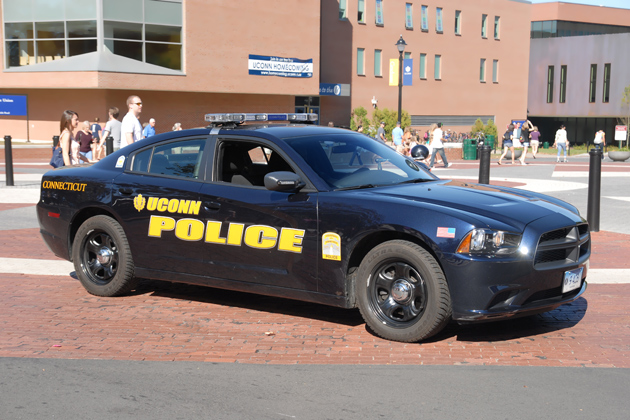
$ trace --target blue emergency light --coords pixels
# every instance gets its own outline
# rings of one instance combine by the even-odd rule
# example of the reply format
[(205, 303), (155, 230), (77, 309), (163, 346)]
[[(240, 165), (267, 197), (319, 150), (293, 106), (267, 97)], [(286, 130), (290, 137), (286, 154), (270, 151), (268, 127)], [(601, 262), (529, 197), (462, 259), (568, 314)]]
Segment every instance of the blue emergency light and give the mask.
[(265, 113), (225, 113), (221, 114), (205, 114), (205, 121), (214, 124), (220, 124), (231, 123), (240, 124), (251, 121), (258, 121), (262, 122), (267, 121), (278, 121), (301, 122), (313, 122), (317, 121), (317, 114), (311, 113), (275, 113), (271, 114)]

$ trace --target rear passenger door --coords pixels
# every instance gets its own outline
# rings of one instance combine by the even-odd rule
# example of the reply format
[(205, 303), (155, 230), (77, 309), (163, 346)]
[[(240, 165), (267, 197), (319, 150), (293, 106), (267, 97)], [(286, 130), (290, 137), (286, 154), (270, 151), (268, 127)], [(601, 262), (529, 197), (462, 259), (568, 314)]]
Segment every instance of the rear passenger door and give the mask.
[(205, 272), (203, 249), (200, 245), (203, 237), (204, 223), (200, 218), (201, 203), (199, 193), (203, 182), (208, 139), (203, 137), (181, 139), (159, 143), (141, 149), (129, 156), (125, 172), (115, 179), (113, 191), (113, 208), (120, 216), (132, 250), (135, 265), (146, 269), (199, 275)]

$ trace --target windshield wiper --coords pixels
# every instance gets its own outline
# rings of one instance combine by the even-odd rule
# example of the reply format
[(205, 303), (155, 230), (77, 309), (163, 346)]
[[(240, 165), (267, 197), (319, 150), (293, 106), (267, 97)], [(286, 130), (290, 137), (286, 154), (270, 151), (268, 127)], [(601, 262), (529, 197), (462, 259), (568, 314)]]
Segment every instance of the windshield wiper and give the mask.
[(364, 184), (362, 185), (354, 186), (339, 188), (336, 190), (339, 191), (349, 190), (362, 189), (373, 188), (377, 186), (373, 184)]
[(435, 179), (425, 179), (419, 178), (421, 179), (414, 179), (403, 181), (399, 184), (414, 183), (419, 183), (424, 182), (435, 181)]

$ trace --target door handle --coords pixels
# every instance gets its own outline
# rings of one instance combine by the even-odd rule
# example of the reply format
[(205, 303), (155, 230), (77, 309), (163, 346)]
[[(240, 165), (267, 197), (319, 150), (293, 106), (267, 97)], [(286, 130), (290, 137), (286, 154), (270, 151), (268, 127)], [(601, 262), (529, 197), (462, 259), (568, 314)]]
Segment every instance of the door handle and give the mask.
[(220, 203), (216, 202), (207, 202), (204, 204), (204, 208), (209, 211), (216, 211), (220, 209), (221, 205)]
[(133, 193), (133, 189), (128, 187), (123, 187), (119, 189), (119, 192), (124, 195), (131, 195)]

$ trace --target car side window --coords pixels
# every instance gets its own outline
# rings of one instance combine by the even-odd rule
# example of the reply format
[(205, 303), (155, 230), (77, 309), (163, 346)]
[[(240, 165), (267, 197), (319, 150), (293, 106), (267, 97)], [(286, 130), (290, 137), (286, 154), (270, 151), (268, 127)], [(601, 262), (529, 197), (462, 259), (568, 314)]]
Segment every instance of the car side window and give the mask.
[(147, 172), (151, 174), (178, 177), (198, 179), (200, 170), (202, 156), (206, 141), (205, 139), (191, 139), (158, 145), (150, 149), (145, 150), (138, 153), (134, 156), (131, 168), (132, 171)]
[(234, 141), (225, 141), (220, 144), (218, 179), (220, 181), (239, 185), (264, 187), (264, 176), (268, 173), (278, 171), (284, 171), (295, 172), (283, 157), (277, 152), (263, 145), (254, 142)]

